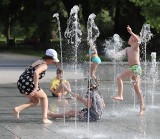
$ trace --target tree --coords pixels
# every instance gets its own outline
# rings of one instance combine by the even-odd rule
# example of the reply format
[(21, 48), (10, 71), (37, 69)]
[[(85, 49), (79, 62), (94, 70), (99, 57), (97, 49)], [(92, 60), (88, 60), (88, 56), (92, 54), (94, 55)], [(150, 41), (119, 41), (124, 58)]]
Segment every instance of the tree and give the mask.
[(1, 0), (0, 3), (1, 3), (0, 6), (0, 20), (3, 21), (2, 24), (4, 27), (4, 32), (3, 32), (5, 35), (7, 39), (7, 40), (11, 38), (12, 32), (11, 34), (12, 28), (14, 24), (18, 19), (19, 14), (20, 12), (21, 2), (18, 1), (20, 0)]
[(138, 0), (129, 0), (133, 2), (138, 6), (141, 7), (141, 14), (145, 17), (146, 21), (146, 22), (150, 24), (152, 28), (155, 28), (157, 32), (160, 32), (160, 0), (142, 0), (144, 1)]
[(62, 7), (62, 3), (61, 1), (53, 0), (26, 0), (28, 1), (23, 0), (19, 1), (20, 0), (0, 0), (1, 4), (0, 5), (0, 20), (3, 22), (1, 23), (4, 27), (4, 33), (8, 40), (9, 37), (10, 39), (10, 33), (13, 26), (17, 23), (22, 27), (24, 28), (26, 32), (23, 32), (27, 35), (25, 36), (31, 37), (34, 33), (39, 39), (40, 37), (40, 42), (42, 46), (42, 49), (46, 49), (46, 48), (50, 47), (50, 35), (51, 35), (53, 14), (56, 12), (62, 13), (63, 12), (59, 10), (62, 10), (61, 5)]

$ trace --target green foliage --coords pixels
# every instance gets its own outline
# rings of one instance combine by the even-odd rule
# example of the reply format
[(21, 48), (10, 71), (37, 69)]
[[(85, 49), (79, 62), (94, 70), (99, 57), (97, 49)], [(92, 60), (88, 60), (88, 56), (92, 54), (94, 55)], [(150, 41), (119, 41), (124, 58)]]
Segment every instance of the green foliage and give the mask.
[[(70, 10), (74, 5), (78, 5), (80, 7), (79, 16), (81, 27), (83, 33), (82, 40), (86, 40), (87, 34), (86, 25), (88, 18), (89, 14), (94, 13), (98, 16), (95, 19), (96, 24), (100, 30), (100, 34), (99, 39), (105, 39), (109, 37), (113, 36), (114, 33), (118, 33), (118, 34), (125, 39), (128, 39), (128, 35), (126, 32), (126, 25), (130, 24), (135, 33), (139, 32), (141, 27), (144, 22), (150, 24), (152, 28), (156, 28), (154, 34), (158, 38), (159, 38), (160, 28), (160, 0), (108, 0), (57, 0), (0, 0), (0, 33), (6, 37), (13, 36), (20, 38), (26, 37), (30, 39), (32, 36), (37, 37), (40, 41), (41, 48), (44, 50), (46, 47), (50, 47), (51, 31), (53, 30), (56, 34), (58, 36), (57, 20), (53, 17), (53, 13), (59, 13), (59, 16), (61, 25), (61, 29), (62, 37), (67, 25), (66, 25)], [(154, 43), (155, 45), (157, 51), (158, 49), (158, 40)], [(12, 32), (9, 34), (8, 32)]]
[(159, 31), (160, 33), (160, 0), (142, 0), (144, 1), (138, 0), (129, 0), (133, 2), (138, 6), (140, 6), (142, 11), (141, 10), (141, 14), (145, 17), (147, 24), (148, 22), (151, 26), (152, 27), (156, 29), (158, 33)]
[(6, 38), (2, 35), (0, 37), (0, 42), (6, 42)]
[(29, 38), (30, 38), (34, 35), (35, 36), (39, 36), (35, 34), (38, 34), (36, 33), (37, 29), (37, 26), (32, 25), (34, 26), (29, 26), (26, 32), (26, 37)]
[(24, 38), (26, 35), (24, 29), (25, 28), (23, 28), (18, 24), (17, 24), (13, 26), (12, 31), (12, 35), (15, 37), (23, 38), (22, 37)]
[(112, 34), (113, 30), (113, 28), (114, 24), (112, 19), (110, 15), (109, 14), (108, 10), (104, 9), (102, 9), (100, 13), (97, 15), (96, 20), (97, 25), (99, 28), (101, 32), (100, 31), (101, 35), (101, 38), (108, 36), (110, 36)]

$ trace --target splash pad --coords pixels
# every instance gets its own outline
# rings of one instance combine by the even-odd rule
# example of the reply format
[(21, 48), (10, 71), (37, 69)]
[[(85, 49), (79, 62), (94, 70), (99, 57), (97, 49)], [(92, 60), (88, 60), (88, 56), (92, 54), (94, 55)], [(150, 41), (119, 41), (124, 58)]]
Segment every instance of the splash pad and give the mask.
[[(141, 121), (140, 119), (136, 117), (138, 109), (135, 94), (132, 88), (130, 81), (127, 81), (123, 84), (126, 84), (124, 88), (128, 88), (123, 92), (127, 92), (123, 95), (128, 99), (122, 102), (118, 103), (117, 104), (112, 101), (110, 97), (117, 91), (116, 88), (115, 79), (117, 75), (123, 68), (126, 64), (125, 62), (121, 62), (124, 56), (124, 53), (118, 53), (120, 54), (115, 56), (117, 56), (116, 60), (112, 60), (112, 67), (111, 65), (109, 72), (111, 69), (114, 76), (115, 77), (111, 78), (112, 82), (101, 81), (100, 91), (101, 90), (102, 91), (108, 106), (105, 111), (101, 121), (94, 123), (89, 123), (89, 130), (87, 123), (82, 123), (78, 122), (74, 119), (68, 120), (63, 129), (61, 126), (63, 126), (61, 123), (60, 129), (57, 129), (57, 132), (68, 135), (69, 137), (86, 139), (93, 138), (117, 138), (121, 132), (121, 131), (118, 131), (118, 134), (110, 130), (106, 127), (105, 129), (103, 124), (104, 120), (110, 119), (112, 124), (117, 124), (113, 122), (115, 117), (116, 119), (115, 121), (120, 118), (125, 118), (131, 116), (132, 118), (128, 119), (128, 121), (133, 118), (133, 116), (138, 119), (137, 122), (138, 122), (141, 129), (139, 132), (139, 134), (134, 136), (135, 139), (138, 138), (147, 138), (146, 133), (147, 124), (146, 121), (146, 117), (144, 116)], [(77, 49), (80, 44), (81, 40), (82, 39), (78, 37), (82, 35), (82, 34), (77, 14), (79, 10), (78, 6), (74, 6), (71, 10), (70, 17), (67, 24), (68, 25), (65, 33), (65, 37), (68, 39), (68, 43), (70, 43), (73, 47), (73, 53), (74, 51), (73, 60), (74, 64), (73, 68), (75, 73), (77, 73), (77, 55)], [(120, 50), (122, 46), (122, 40), (118, 34), (114, 34), (113, 37), (112, 41), (106, 41), (107, 45), (111, 46), (108, 55), (107, 53), (108, 57), (110, 57), (114, 56), (114, 53)], [(147, 42), (151, 39), (151, 35), (149, 34), (150, 29), (147, 24), (147, 27), (144, 25), (142, 30), (140, 34), (141, 34), (141, 41), (145, 46), (146, 47)], [(78, 75), (79, 74), (75, 74), (77, 75), (77, 79), (73, 82), (73, 86), (77, 85), (76, 86), (75, 90), (78, 91), (82, 91), (82, 95), (85, 94), (86, 90), (87, 89), (83, 86), (86, 86), (86, 81), (82, 79), (82, 81), (78, 82), (77, 83)], [(145, 90), (149, 89), (146, 84), (147, 78), (148, 78), (146, 73), (144, 74), (142, 78), (145, 78), (145, 82), (142, 85), (143, 92), (145, 92), (145, 96), (149, 97), (150, 93)], [(96, 36), (92, 37), (93, 30), (89, 29), (88, 30), (88, 34), (87, 40), (91, 40), (94, 42), (99, 35), (99, 31), (97, 28), (93, 28), (98, 30)], [(94, 22), (95, 14), (91, 14), (88, 19), (91, 21), (89, 25), (92, 29), (92, 26), (95, 25)], [(79, 105), (76, 101), (76, 107), (73, 105), (75, 102), (70, 101), (72, 105), (70, 107), (80, 108), (83, 106)], [(152, 88), (152, 92), (156, 92), (158, 89), (154, 85), (150, 88)], [(152, 93), (152, 104), (154, 105), (155, 101), (156, 103), (158, 101), (153, 98), (154, 95)], [(145, 69), (146, 71), (146, 64), (147, 66), (146, 58), (143, 65)], [(103, 129), (102, 133), (99, 129), (97, 132), (97, 127), (102, 128), (104, 128)], [(106, 67), (105, 68), (103, 64), (103, 70), (108, 71)], [(100, 79), (104, 74), (105, 73), (100, 73)], [(149, 102), (146, 98), (146, 105), (151, 102)], [(104, 131), (104, 129), (108, 130), (107, 135)], [(151, 111), (148, 109), (146, 109), (146, 113)], [(72, 131), (73, 135), (73, 136), (68, 134)], [(73, 121), (75, 120), (76, 125), (74, 125), (72, 121)], [(156, 84), (154, 79), (153, 81), (155, 85)], [(125, 137), (122, 134), (121, 138)], [(123, 133), (127, 134), (128, 133), (122, 132)], [(153, 66), (152, 65), (152, 70), (153, 70)], [(120, 69), (118, 68), (121, 67)]]

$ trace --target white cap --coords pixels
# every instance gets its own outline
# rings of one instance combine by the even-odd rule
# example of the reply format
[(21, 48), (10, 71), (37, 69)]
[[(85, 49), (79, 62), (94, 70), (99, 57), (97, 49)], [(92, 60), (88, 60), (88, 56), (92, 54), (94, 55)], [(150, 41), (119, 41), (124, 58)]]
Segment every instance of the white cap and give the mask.
[(53, 49), (47, 49), (45, 55), (53, 57), (53, 58), (55, 62), (59, 62), (58, 55), (57, 57), (57, 52)]

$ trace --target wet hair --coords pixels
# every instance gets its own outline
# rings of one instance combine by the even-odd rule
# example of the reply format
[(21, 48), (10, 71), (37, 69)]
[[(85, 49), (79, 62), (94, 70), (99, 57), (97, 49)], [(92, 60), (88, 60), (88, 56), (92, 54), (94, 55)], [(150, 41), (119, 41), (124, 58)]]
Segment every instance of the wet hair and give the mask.
[(86, 95), (86, 97), (90, 97), (88, 96), (92, 97), (90, 96), (95, 92), (97, 92), (100, 96), (101, 94), (98, 88), (99, 86), (99, 81), (98, 83), (97, 79), (91, 78), (92, 79), (88, 79), (88, 87)]
[(45, 55), (41, 58), (45, 60), (48, 59), (52, 59), (53, 61), (53, 57), (51, 56)]
[(59, 68), (56, 70), (56, 74), (58, 74), (63, 73), (63, 69)]
[(94, 90), (98, 90), (99, 83), (98, 82), (98, 81), (93, 78), (92, 78), (88, 80), (88, 88), (90, 91)]

